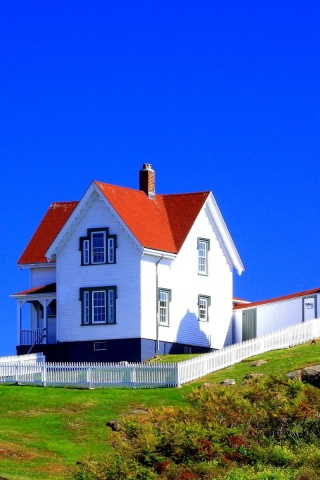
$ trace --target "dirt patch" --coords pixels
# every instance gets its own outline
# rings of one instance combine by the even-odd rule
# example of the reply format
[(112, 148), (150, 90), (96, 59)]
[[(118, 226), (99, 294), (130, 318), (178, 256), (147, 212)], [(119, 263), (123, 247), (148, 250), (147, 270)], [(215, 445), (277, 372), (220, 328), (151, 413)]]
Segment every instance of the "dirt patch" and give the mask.
[(14, 443), (4, 442), (2, 439), (0, 449), (0, 458), (7, 459), (19, 459), (32, 460), (36, 458), (39, 458), (39, 455), (33, 452), (28, 451), (27, 449), (18, 445), (12, 444)]

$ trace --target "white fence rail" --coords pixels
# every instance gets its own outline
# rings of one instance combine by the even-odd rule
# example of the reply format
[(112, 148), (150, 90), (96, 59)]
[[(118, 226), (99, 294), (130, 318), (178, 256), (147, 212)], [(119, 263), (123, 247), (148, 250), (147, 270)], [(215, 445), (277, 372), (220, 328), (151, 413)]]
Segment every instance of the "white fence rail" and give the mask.
[(6, 357), (0, 358), (0, 383), (16, 383), (49, 386), (67, 386), (92, 388), (97, 387), (118, 387), (141, 388), (174, 387), (187, 383), (201, 377), (239, 362), (248, 357), (272, 350), (286, 348), (320, 337), (320, 318), (289, 327), (258, 338), (230, 346), (218, 351), (208, 353), (184, 362), (152, 364), (147, 363), (129, 364), (93, 363), (89, 364), (81, 363), (44, 363), (39, 355), (36, 361), (25, 357), (33, 357), (38, 354), (23, 355), (24, 361), (16, 361), (21, 357)]
[(45, 362), (45, 356), (41, 353), (31, 353), (33, 354), (29, 354), (14, 356), (10, 356), (0, 357), (0, 364), (7, 363), (20, 363), (24, 364), (37, 363), (41, 362), (41, 363)]
[(243, 359), (269, 351), (279, 349), (286, 348), (307, 342), (308, 341), (320, 337), (320, 319), (316, 319), (300, 324), (296, 324), (257, 338), (223, 348), (222, 350), (211, 352), (178, 364), (179, 376), (177, 380), (178, 385), (184, 384), (206, 375), (212, 372), (217, 371), (242, 361)]

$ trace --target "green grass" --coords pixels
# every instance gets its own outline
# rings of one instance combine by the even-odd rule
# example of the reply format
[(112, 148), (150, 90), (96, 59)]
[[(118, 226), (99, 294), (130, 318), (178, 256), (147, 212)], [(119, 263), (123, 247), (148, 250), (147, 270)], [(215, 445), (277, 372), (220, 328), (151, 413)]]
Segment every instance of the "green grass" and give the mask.
[[(89, 390), (7, 385), (0, 385), (0, 476), (12, 480), (47, 479), (59, 479), (67, 478), (71, 467), (78, 461), (90, 455), (103, 454), (108, 448), (108, 437), (111, 432), (105, 423), (137, 409), (146, 409), (156, 406), (184, 406), (186, 396), (194, 387), (206, 382), (218, 383), (225, 378), (234, 378), (239, 389), (244, 375), (252, 372), (270, 374), (285, 373), (304, 366), (320, 363), (320, 341), (315, 345), (307, 344), (284, 350), (269, 352), (246, 360), (241, 363), (212, 374), (178, 389), (103, 389)], [(269, 361), (259, 367), (250, 366), (253, 361), (262, 358)], [(177, 361), (177, 357), (171, 358), (165, 355), (165, 361)]]

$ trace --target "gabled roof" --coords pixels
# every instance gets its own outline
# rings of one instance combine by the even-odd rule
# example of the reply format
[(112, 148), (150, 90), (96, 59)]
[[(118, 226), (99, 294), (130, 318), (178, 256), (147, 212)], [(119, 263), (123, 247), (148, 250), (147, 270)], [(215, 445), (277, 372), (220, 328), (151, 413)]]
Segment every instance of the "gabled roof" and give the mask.
[(320, 288), (314, 288), (316, 289), (307, 290), (283, 296), (277, 297), (270, 299), (261, 301), (251, 302), (244, 304), (238, 304), (233, 307), (234, 310), (240, 309), (251, 308), (255, 306), (272, 303), (283, 301), (295, 298), (308, 296), (313, 294), (320, 293)]
[(150, 199), (143, 191), (130, 189), (99, 182), (94, 182), (115, 210), (125, 224), (143, 247), (158, 250), (174, 253), (178, 253), (205, 201), (210, 192), (205, 192), (185, 194), (163, 195), (155, 195), (155, 199)]
[(78, 202), (59, 202), (51, 204), (48, 210), (39, 225), (33, 236), (18, 261), (18, 265), (28, 264), (47, 263), (47, 259), (45, 255), (47, 250), (75, 208)]
[(217, 206), (210, 191), (182, 194), (162, 195), (158, 194), (150, 199), (143, 190), (136, 190), (94, 181), (89, 187), (80, 202), (72, 202), (54, 203), (50, 207), (28, 245), (19, 260), (18, 265), (27, 265), (47, 262), (47, 256), (52, 258), (61, 239), (65, 241), (69, 226), (74, 224), (73, 217), (86, 203), (93, 192), (104, 198), (131, 234), (143, 248), (173, 254), (177, 254), (182, 246), (199, 213), (207, 200), (212, 205), (211, 209), (214, 214), (213, 222), (217, 222), (218, 231), (227, 253), (240, 273), (244, 268)]

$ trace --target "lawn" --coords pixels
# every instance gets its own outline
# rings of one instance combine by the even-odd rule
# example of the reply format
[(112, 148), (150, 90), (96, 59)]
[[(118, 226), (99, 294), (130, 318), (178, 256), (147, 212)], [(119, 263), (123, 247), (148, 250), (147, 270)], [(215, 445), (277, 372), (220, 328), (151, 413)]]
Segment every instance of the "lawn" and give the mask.
[[(205, 382), (217, 383), (226, 378), (234, 378), (239, 389), (245, 374), (255, 372), (268, 374), (285, 373), (300, 367), (320, 363), (320, 342), (314, 345), (307, 344), (283, 350), (269, 352), (246, 360), (238, 364), (207, 376), (197, 381), (177, 389), (98, 389), (94, 390), (39, 387), (8, 385), (0, 385), (0, 477), (11, 480), (48, 479), (64, 479), (69, 477), (69, 472), (76, 462), (90, 455), (102, 454), (108, 447), (108, 436), (111, 432), (106, 423), (124, 414), (162, 405), (175, 406), (183, 406), (187, 394), (195, 387)], [(261, 358), (268, 362), (258, 367), (251, 366), (253, 361)], [(166, 362), (170, 357), (163, 357)]]

